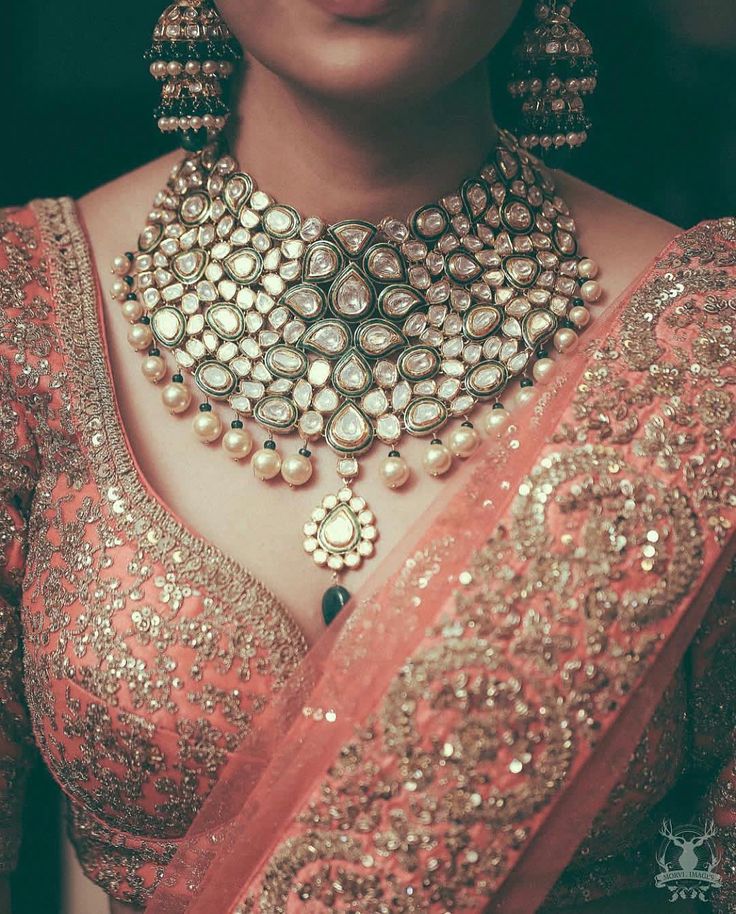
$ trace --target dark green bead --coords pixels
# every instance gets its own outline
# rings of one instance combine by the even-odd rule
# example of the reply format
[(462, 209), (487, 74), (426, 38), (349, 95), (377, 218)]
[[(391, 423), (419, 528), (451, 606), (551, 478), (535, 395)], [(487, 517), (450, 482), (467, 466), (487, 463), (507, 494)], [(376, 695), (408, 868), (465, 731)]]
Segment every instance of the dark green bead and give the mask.
[(337, 585), (329, 588), (323, 596), (322, 603), (322, 614), (326, 625), (330, 625), (350, 599), (351, 595), (344, 587)]
[(207, 145), (208, 134), (207, 129), (203, 128), (195, 131), (194, 130), (184, 131), (181, 138), (181, 143), (184, 149), (188, 151), (198, 151), (202, 149)]

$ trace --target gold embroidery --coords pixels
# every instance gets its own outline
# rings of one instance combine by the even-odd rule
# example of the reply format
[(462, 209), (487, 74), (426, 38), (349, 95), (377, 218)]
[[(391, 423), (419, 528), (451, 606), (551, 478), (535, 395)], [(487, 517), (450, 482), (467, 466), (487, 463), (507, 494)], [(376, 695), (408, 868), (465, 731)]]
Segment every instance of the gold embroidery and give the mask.
[[(14, 365), (13, 388), (0, 404), (0, 431), (3, 435), (3, 477), (18, 495), (35, 485), (27, 559), (24, 639), (27, 651), (27, 701), (36, 738), (47, 764), (71, 801), (73, 839), (87, 873), (117, 899), (144, 904), (174, 847), (166, 837), (182, 835), (233, 749), (268, 702), (295, 669), (308, 647), (300, 630), (274, 596), (240, 566), (178, 524), (146, 490), (126, 449), (98, 337), (96, 289), (85, 241), (70, 200), (35, 202), (30, 211), (38, 218), (43, 244), (39, 251), (35, 230), (1, 214), (9, 268), (0, 277), (3, 301), (13, 308), (0, 328)], [(31, 481), (14, 437), (17, 419), (12, 406), (22, 396), (27, 404), (42, 457), (36, 478)], [(16, 818), (20, 794), (9, 771), (3, 792), (9, 819)], [(21, 641), (17, 627), (3, 627), (14, 652)], [(20, 671), (14, 654), (6, 653), (8, 677)], [(13, 525), (0, 510), (0, 534)], [(62, 344), (62, 369), (50, 357)], [(45, 295), (26, 294), (34, 283)], [(20, 588), (22, 568), (11, 570)], [(135, 836), (148, 835), (145, 848)]]
[[(20, 608), (28, 540), (31, 533), (30, 507), (38, 475), (38, 454), (28, 420), (28, 413), (34, 402), (35, 372), (29, 368), (35, 355), (48, 352), (43, 334), (34, 330), (32, 319), (44, 309), (38, 300), (26, 301), (24, 286), (16, 284), (16, 276), (29, 283), (39, 278), (30, 254), (33, 243), (32, 233), (13, 223), (9, 213), (0, 211), (0, 240), (8, 240), (0, 248), (0, 875), (16, 867), (20, 843), (20, 818), (26, 778), (33, 754), (33, 743), (22, 681), (22, 630)], [(11, 316), (13, 308), (23, 317), (16, 324)], [(18, 378), (17, 393), (13, 376)]]
[[(700, 266), (685, 252), (678, 261), (689, 266), (674, 273), (655, 272), (622, 309), (620, 327), (595, 353), (573, 395), (573, 418), (564, 422), (519, 488), (509, 514), (467, 564), (452, 614), (444, 615), (397, 674), (379, 710), (339, 752), (337, 761), (312, 791), (289, 834), (268, 861), (262, 886), (250, 889), (246, 901), (260, 912), (286, 911), (296, 899), (315, 901), (320, 910), (471, 911), (480, 910), (528, 835), (527, 819), (551, 798), (586, 743), (595, 746), (603, 719), (622, 702), (662, 638), (659, 624), (686, 600), (702, 570), (706, 542), (722, 543), (729, 524), (724, 499), (733, 497), (732, 465), (724, 427), (712, 418), (733, 414), (733, 365), (726, 320), (719, 325), (695, 298), (668, 323), (685, 296), (733, 289), (733, 275), (709, 267), (719, 223), (682, 235), (662, 256), (662, 264), (675, 259), (680, 244), (703, 253)], [(683, 678), (677, 678), (630, 762), (629, 777), (615, 789), (605, 816), (616, 815), (617, 800), (645, 778), (642, 794), (626, 810), (631, 827), (651, 805), (657, 779), (677, 777), (663, 757), (669, 717), (683, 702)], [(617, 832), (609, 819), (597, 818), (581, 857), (587, 857), (602, 829)], [(695, 458), (711, 470), (692, 489), (685, 469)], [(736, 263), (736, 252), (720, 244), (719, 265)], [(675, 735), (681, 766), (684, 758), (683, 731)]]

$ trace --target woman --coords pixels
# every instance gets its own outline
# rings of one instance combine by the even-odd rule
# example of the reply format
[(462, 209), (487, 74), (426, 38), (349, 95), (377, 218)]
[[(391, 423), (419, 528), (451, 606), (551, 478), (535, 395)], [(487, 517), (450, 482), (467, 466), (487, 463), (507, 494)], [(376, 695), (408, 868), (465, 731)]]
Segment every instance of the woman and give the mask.
[[(671, 889), (654, 887), (655, 861), (686, 841), (676, 823), (713, 820), (713, 837), (690, 838), (720, 853), (720, 887), (705, 884), (718, 911), (732, 909), (734, 860), (733, 581), (733, 291), (736, 280), (736, 223), (724, 218), (684, 231), (538, 162), (493, 121), (484, 60), (519, 11), (519, 0), (288, 0), (223, 0), (219, 5), (189, 0), (167, 10), (154, 42), (150, 68), (165, 84), (159, 123), (193, 149), (152, 163), (79, 200), (41, 201), (3, 215), (1, 348), (3, 392), (3, 859), (10, 873), (17, 851), (22, 778), (35, 744), (69, 801), (70, 831), (85, 872), (110, 895), (112, 912), (306, 911), (481, 912), (665, 910)], [(531, 103), (526, 144), (578, 144), (586, 133), (583, 96), (595, 81), (586, 41), (569, 22), (570, 7), (540, 5), (521, 59), (530, 72), (514, 89)], [(227, 112), (221, 90), (238, 50), (223, 21), (246, 50), (247, 70), (225, 150), (216, 141)], [(160, 421), (161, 399), (190, 422)], [(116, 272), (112, 299), (105, 295), (108, 262)], [(540, 95), (532, 65), (547, 66)], [(298, 423), (302, 446), (283, 433)], [(137, 252), (119, 255), (140, 234)], [(331, 449), (339, 481), (330, 483)]]

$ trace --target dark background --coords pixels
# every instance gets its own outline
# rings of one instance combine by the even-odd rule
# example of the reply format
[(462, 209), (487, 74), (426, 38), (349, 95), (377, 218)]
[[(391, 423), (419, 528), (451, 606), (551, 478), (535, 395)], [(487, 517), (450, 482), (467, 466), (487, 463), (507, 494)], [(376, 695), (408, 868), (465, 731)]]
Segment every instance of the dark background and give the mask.
[[(589, 142), (559, 165), (602, 189), (687, 228), (702, 219), (736, 213), (736, 1), (727, 0), (579, 0), (574, 17), (593, 42), (600, 69), (599, 87), (592, 110), (595, 121)], [(164, 0), (21, 0), (4, 0), (0, 26), (0, 205), (22, 203), (36, 196), (79, 195), (167, 151), (171, 143), (159, 135), (151, 114), (158, 92), (141, 57)], [(47, 774), (39, 768), (30, 782), (22, 863), (14, 883), (16, 914), (56, 914), (59, 895), (58, 795)], [(503, 86), (508, 69), (509, 51), (518, 38), (519, 23), (490, 59), (498, 122), (514, 128)]]
[[(702, 218), (736, 214), (736, 2), (732, 0), (579, 0), (573, 18), (589, 34), (601, 69), (594, 107), (595, 124), (588, 143), (559, 165), (611, 193), (687, 228)], [(74, 197), (168, 150), (170, 142), (159, 136), (151, 114), (158, 90), (140, 57), (164, 0), (21, 0), (5, 0), (0, 26), (0, 66), (2, 102), (0, 109), (0, 204), (22, 203), (35, 196), (68, 194)], [(517, 37), (511, 34), (492, 61), (498, 121), (512, 128), (503, 90), (510, 43)]]

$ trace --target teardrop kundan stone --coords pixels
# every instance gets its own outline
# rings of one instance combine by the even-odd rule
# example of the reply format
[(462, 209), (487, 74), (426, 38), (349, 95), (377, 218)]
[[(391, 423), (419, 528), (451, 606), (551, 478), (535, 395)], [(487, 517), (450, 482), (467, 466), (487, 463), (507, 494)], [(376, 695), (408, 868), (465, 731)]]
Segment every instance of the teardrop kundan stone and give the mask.
[(301, 284), (288, 291), (283, 295), (281, 300), (284, 305), (288, 307), (297, 315), (306, 320), (314, 320), (321, 316), (326, 306), (326, 299), (321, 289), (315, 285)]
[(333, 375), (333, 382), (337, 390), (347, 396), (360, 396), (368, 390), (372, 383), (372, 375), (370, 367), (358, 351), (353, 349), (347, 352), (336, 366)]
[(336, 451), (340, 453), (359, 453), (367, 449), (372, 442), (374, 433), (372, 425), (368, 418), (356, 404), (347, 401), (331, 418), (326, 429), (326, 439), (329, 445)]
[(375, 305), (375, 293), (372, 285), (368, 279), (356, 265), (350, 265), (335, 281), (330, 290), (330, 305), (335, 314), (348, 320), (356, 320), (369, 314)]
[(381, 282), (402, 282), (406, 277), (406, 272), (403, 263), (396, 250), (389, 245), (379, 244), (371, 248), (368, 252), (365, 259), (365, 269), (371, 277)]
[(302, 337), (301, 346), (306, 350), (321, 355), (336, 357), (342, 354), (348, 347), (350, 339), (348, 328), (341, 321), (326, 319), (313, 324)]
[(416, 400), (408, 406), (404, 414), (405, 425), (410, 434), (419, 436), (431, 433), (443, 425), (447, 418), (447, 408), (445, 404), (435, 398), (425, 397)]
[(524, 339), (532, 348), (553, 334), (556, 329), (558, 321), (552, 313), (544, 309), (534, 309), (525, 316), (522, 323), (522, 333)]
[(502, 390), (506, 383), (507, 377), (507, 371), (504, 365), (496, 361), (486, 361), (478, 364), (469, 372), (466, 378), (466, 388), (473, 395), (480, 398), (489, 397)]
[(304, 277), (306, 281), (323, 282), (333, 279), (338, 273), (342, 265), (343, 257), (336, 245), (326, 241), (321, 241), (313, 244), (308, 251), (304, 263)]
[(464, 326), (465, 332), (470, 339), (475, 340), (483, 340), (495, 330), (501, 321), (502, 315), (500, 310), (494, 306), (484, 305), (479, 305), (467, 311), (464, 318)]

